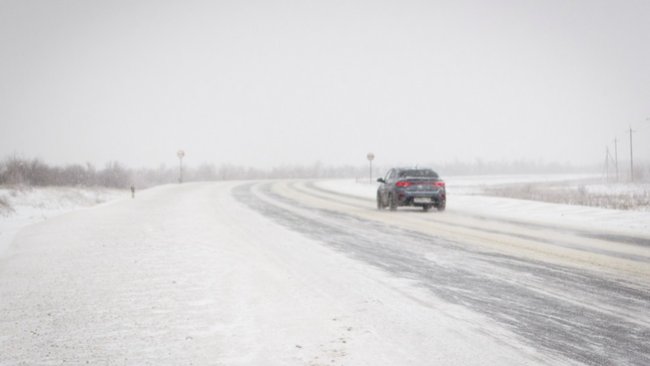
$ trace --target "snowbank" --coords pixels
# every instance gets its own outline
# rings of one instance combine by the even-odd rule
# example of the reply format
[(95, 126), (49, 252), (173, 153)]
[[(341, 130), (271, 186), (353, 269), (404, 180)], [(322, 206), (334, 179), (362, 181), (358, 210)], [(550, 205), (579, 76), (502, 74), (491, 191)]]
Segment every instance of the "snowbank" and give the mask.
[(4, 253), (5, 249), (10, 245), (16, 233), (24, 227), (70, 211), (103, 203), (122, 197), (128, 197), (128, 192), (98, 187), (89, 188), (83, 187), (40, 187), (36, 188), (21, 186), (13, 187), (0, 187), (0, 256)]

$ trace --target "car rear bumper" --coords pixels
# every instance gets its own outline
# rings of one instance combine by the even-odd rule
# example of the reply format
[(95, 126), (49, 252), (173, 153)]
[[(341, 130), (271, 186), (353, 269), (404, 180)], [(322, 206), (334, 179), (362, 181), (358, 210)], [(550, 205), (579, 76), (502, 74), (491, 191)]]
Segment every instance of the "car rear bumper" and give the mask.
[(397, 192), (397, 201), (399, 206), (418, 206), (433, 205), (437, 205), (446, 200), (446, 196), (445, 192), (441, 192)]

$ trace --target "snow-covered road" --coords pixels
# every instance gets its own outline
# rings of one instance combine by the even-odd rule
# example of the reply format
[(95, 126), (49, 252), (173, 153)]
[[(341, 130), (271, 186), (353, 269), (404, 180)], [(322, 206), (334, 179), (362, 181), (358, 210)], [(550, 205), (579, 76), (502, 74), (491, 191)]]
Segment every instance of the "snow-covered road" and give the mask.
[(517, 221), (456, 211), (424, 213), (406, 209), (395, 212), (377, 212), (371, 199), (332, 191), (312, 182), (275, 181), (186, 184), (160, 187), (143, 192), (134, 200), (126, 199), (50, 219), (21, 231), (0, 261), (0, 365), (44, 364), (173, 365), (522, 365), (527, 364), (650, 365), (650, 241), (646, 236), (594, 231), (565, 225)]

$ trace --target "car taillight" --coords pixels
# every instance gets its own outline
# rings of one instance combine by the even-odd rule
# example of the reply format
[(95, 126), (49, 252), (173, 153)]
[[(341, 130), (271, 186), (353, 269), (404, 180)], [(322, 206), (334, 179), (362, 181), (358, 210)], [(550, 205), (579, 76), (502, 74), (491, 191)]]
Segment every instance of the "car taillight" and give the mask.
[(397, 187), (401, 187), (403, 188), (408, 187), (412, 185), (412, 183), (407, 181), (399, 181), (395, 184)]
[(437, 181), (439, 182), (435, 182), (435, 186), (440, 187), (445, 187), (445, 182), (441, 181)]

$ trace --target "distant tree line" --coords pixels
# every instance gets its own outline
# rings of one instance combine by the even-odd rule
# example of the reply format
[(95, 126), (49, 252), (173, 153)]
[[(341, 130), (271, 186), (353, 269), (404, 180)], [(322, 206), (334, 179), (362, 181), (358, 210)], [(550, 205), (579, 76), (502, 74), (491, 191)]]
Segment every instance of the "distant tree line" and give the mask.
[[(60, 166), (51, 166), (38, 159), (28, 159), (16, 157), (9, 157), (0, 162), (0, 185), (57, 186), (99, 186), (115, 188), (126, 188), (133, 184), (140, 188), (163, 184), (179, 182), (179, 167), (162, 165), (156, 168), (131, 169), (117, 162), (110, 162), (100, 169), (89, 163)], [(309, 165), (285, 165), (267, 169), (261, 169), (228, 164), (217, 166), (213, 164), (204, 164), (194, 167), (183, 166), (183, 180), (187, 182), (196, 181), (240, 180), (252, 179), (349, 178), (367, 179), (369, 175), (368, 166), (364, 164), (354, 165), (327, 166), (321, 163), (316, 163)], [(457, 161), (440, 164), (426, 164), (443, 176), (477, 174), (527, 174), (600, 172), (598, 166), (575, 167), (574, 165), (525, 161), (503, 162), (487, 162), (477, 160), (470, 163)], [(374, 164), (373, 169), (373, 178), (383, 175), (391, 167)]]
[[(179, 167), (162, 165), (156, 168), (149, 168), (131, 169), (117, 162), (110, 162), (100, 169), (89, 163), (60, 166), (51, 166), (38, 159), (29, 159), (10, 157), (0, 162), (0, 185), (53, 186), (100, 186), (114, 188), (127, 188), (132, 185), (142, 188), (163, 184), (179, 182)], [(346, 166), (329, 167), (316, 163), (308, 166), (290, 165), (276, 167), (268, 170), (225, 164), (218, 167), (212, 164), (203, 164), (196, 167), (183, 166), (183, 182), (201, 181), (261, 179), (296, 178), (335, 178), (354, 177), (364, 173), (366, 168), (362, 167)]]
[(93, 165), (88, 163), (84, 165), (77, 164), (67, 165), (62, 167), (56, 166), (51, 166), (38, 159), (25, 159), (13, 157), (6, 159), (0, 163), (0, 184), (11, 185), (50, 186), (75, 186), (79, 185), (92, 186), (101, 186), (119, 188), (125, 187), (132, 176), (132, 172), (116, 162), (107, 163), (104, 169), (97, 170)]

